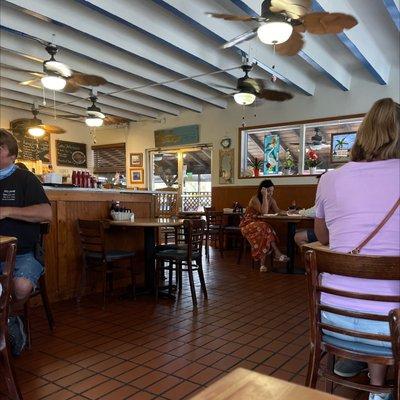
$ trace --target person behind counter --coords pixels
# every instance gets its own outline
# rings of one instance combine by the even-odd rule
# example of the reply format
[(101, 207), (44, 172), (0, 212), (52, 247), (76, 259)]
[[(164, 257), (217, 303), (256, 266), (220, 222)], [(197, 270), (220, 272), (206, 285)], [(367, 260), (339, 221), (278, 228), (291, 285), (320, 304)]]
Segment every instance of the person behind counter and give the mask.
[[(15, 162), (18, 152), (18, 144), (12, 133), (0, 128), (0, 235), (17, 237), (17, 252), (14, 273), (14, 306), (21, 306), (29, 297), (43, 271), (43, 266), (36, 259), (34, 253), (35, 246), (39, 239), (41, 222), (50, 222), (52, 218), (52, 210), (41, 184), (34, 174), (29, 171), (16, 166)], [(26, 336), (21, 319), (17, 316), (11, 316), (8, 323), (12, 354), (18, 356), (26, 345)], [(0, 263), (0, 273), (3, 268)]]
[(260, 272), (267, 272), (267, 268), (265, 265), (266, 255), (273, 251), (275, 260), (281, 262), (286, 262), (290, 259), (285, 255), (281, 253), (277, 245), (278, 240), (276, 234), (273, 229), (268, 223), (257, 218), (260, 215), (271, 213), (282, 213), (273, 197), (274, 189), (274, 185), (270, 179), (264, 179), (259, 186), (256, 195), (252, 197), (247, 208), (244, 216), (240, 224), (241, 231), (251, 245), (253, 259), (260, 260)]

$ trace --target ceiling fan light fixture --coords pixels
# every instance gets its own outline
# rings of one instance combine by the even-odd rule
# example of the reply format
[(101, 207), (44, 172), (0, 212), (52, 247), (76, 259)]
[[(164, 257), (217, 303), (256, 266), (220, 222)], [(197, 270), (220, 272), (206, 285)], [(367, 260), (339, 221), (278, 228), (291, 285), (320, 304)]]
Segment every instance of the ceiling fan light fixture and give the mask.
[(85, 120), (86, 125), (90, 127), (99, 127), (103, 125), (103, 119), (95, 116), (87, 116)]
[(250, 105), (254, 102), (256, 98), (255, 94), (249, 92), (243, 91), (234, 94), (234, 99), (237, 104), (247, 106), (245, 105)]
[(293, 27), (290, 23), (283, 21), (270, 21), (272, 22), (267, 22), (261, 25), (257, 30), (257, 34), (261, 42), (271, 45), (283, 43), (287, 41), (291, 36), (293, 31)]
[(58, 91), (63, 90), (66, 85), (66, 81), (63, 77), (51, 74), (50, 74), (41, 78), (41, 82), (46, 89)]
[(28, 129), (28, 132), (31, 136), (36, 137), (41, 137), (45, 134), (45, 130), (42, 128), (38, 126), (33, 126)]

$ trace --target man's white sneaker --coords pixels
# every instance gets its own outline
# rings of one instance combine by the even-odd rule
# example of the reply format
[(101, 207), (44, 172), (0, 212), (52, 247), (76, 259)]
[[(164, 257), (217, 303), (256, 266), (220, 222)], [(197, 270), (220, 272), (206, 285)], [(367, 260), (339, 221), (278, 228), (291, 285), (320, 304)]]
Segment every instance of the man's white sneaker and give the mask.
[(374, 393), (370, 393), (369, 395), (369, 399), (367, 400), (392, 400), (393, 398), (391, 394), (389, 393), (379, 393), (381, 394)]

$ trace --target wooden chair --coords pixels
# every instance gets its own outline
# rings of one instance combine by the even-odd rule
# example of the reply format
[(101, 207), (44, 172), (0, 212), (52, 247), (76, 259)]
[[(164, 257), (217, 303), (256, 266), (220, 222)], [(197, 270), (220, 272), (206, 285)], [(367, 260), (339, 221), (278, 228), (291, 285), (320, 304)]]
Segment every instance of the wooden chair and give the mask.
[[(360, 382), (360, 377), (350, 378), (343, 378), (333, 373), (335, 356), (358, 361), (376, 363), (389, 366), (395, 364), (395, 360), (390, 348), (386, 348), (348, 341), (329, 336), (328, 331), (354, 337), (390, 342), (390, 336), (355, 331), (344, 328), (340, 328), (321, 322), (320, 313), (324, 311), (340, 315), (378, 321), (389, 321), (388, 316), (347, 310), (321, 304), (320, 298), (322, 293), (326, 293), (336, 295), (350, 299), (372, 300), (382, 302), (400, 302), (400, 295), (396, 296), (373, 294), (362, 294), (352, 291), (340, 290), (322, 286), (319, 279), (321, 273), (326, 273), (350, 277), (370, 279), (400, 280), (399, 257), (369, 256), (337, 253), (324, 248), (318, 243), (305, 245), (308, 249), (305, 256), (309, 297), (310, 331), (310, 354), (306, 385), (315, 388), (318, 375), (326, 379), (326, 390), (332, 392), (333, 383), (365, 391), (381, 393), (388, 393), (394, 391), (394, 386), (386, 384), (382, 387), (373, 386), (366, 380)], [(327, 367), (320, 368), (321, 358), (327, 354)]]
[(8, 320), (11, 296), (12, 291), (13, 273), (15, 265), (16, 249), (16, 239), (10, 238), (0, 237), (0, 261), (4, 262), (2, 269), (2, 273), (0, 277), (1, 292), (0, 299), (0, 373), (4, 378), (10, 398), (14, 400), (22, 400), (22, 395), (18, 385), (15, 372), (12, 361), (12, 358), (8, 343)]
[[(55, 324), (48, 297), (46, 285), (46, 277), (45, 272), (40, 276), (37, 286), (32, 293), (29, 298), (24, 305), (24, 318), (27, 336), (27, 344), (28, 348), (31, 348), (31, 337), (30, 312), (30, 305), (29, 303), (30, 299), (34, 298), (40, 295), (45, 312), (49, 327), (52, 333), (54, 330)], [(35, 255), (36, 259), (45, 267), (44, 239), (45, 235), (49, 233), (50, 227), (50, 223), (40, 223), (40, 238), (36, 248)]]
[(389, 314), (389, 322), (392, 341), (392, 347), (393, 353), (395, 360), (395, 379), (397, 379), (395, 386), (397, 387), (395, 394), (395, 400), (400, 400), (400, 309), (391, 310)]
[(197, 307), (197, 301), (193, 276), (193, 271), (198, 270), (201, 287), (205, 298), (207, 298), (207, 291), (202, 266), (202, 250), (205, 228), (205, 221), (198, 219), (193, 219), (189, 220), (184, 220), (183, 229), (176, 229), (176, 242), (175, 246), (166, 246), (163, 248), (159, 248), (155, 255), (156, 260), (155, 273), (155, 283), (156, 299), (158, 299), (158, 295), (160, 275), (160, 270), (169, 271), (169, 289), (171, 292), (172, 280), (172, 272), (176, 271), (178, 290), (182, 291), (182, 273), (183, 271), (188, 273), (189, 280), (193, 305)]
[(223, 256), (223, 243), (224, 239), (223, 226), (223, 216), (224, 218), (223, 212), (217, 211), (206, 211), (206, 218), (205, 243), (206, 257), (209, 262), (209, 249), (210, 241), (216, 243), (218, 242), (218, 247), (222, 258)]
[[(78, 228), (80, 239), (84, 266), (81, 277), (80, 290), (77, 298), (79, 302), (86, 286), (86, 276), (88, 270), (99, 272), (102, 276), (103, 300), (103, 307), (105, 309), (107, 292), (107, 283), (111, 292), (113, 288), (113, 275), (116, 269), (122, 269), (129, 270), (131, 275), (132, 297), (135, 298), (136, 282), (136, 271), (134, 261), (135, 253), (123, 250), (106, 250), (106, 245), (104, 229), (105, 223), (100, 220), (84, 220), (78, 219)], [(128, 261), (128, 265), (121, 265), (119, 261)]]
[[(162, 191), (155, 193), (154, 214), (156, 218), (170, 218), (178, 214), (178, 193), (165, 193)], [(175, 232), (173, 228), (169, 227), (161, 227), (158, 233), (159, 237), (163, 237), (163, 240), (165, 244), (169, 243), (170, 239), (174, 239)], [(166, 188), (166, 190), (174, 190), (170, 188)]]

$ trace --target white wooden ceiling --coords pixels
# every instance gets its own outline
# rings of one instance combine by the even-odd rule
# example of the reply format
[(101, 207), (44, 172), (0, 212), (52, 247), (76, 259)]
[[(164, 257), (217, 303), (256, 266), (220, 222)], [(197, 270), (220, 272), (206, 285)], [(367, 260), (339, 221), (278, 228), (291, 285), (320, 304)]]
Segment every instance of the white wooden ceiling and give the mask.
[[(337, 36), (314, 36), (306, 33), (306, 45), (299, 55), (292, 57), (274, 56), (272, 48), (261, 43), (257, 38), (226, 50), (219, 49), (222, 43), (251, 28), (251, 24), (209, 18), (204, 12), (217, 12), (255, 15), (260, 13), (261, 0), (7, 0), (1, 0), (1, 69), (1, 105), (28, 110), (34, 101), (41, 103), (43, 92), (40, 88), (23, 86), (19, 82), (34, 78), (30, 74), (5, 68), (9, 66), (41, 72), (41, 63), (49, 57), (44, 48), (35, 38), (53, 42), (60, 47), (56, 59), (66, 64), (75, 71), (103, 76), (109, 83), (98, 88), (99, 104), (103, 112), (136, 121), (160, 118), (163, 114), (178, 115), (185, 110), (201, 112), (206, 105), (225, 109), (231, 98), (223, 95), (231, 91), (217, 88), (213, 85), (236, 86), (236, 79), (244, 75), (239, 67), (245, 53), (258, 63), (251, 73), (252, 77), (268, 79), (271, 75), (271, 66), (276, 64), (275, 72), (285, 89), (296, 95), (314, 95), (317, 85), (324, 84), (334, 85), (339, 91), (352, 89), (352, 76), (363, 74), (380, 84), (388, 84), (391, 69), (398, 68), (399, 52), (399, 0), (318, 0), (313, 3), (314, 10), (338, 11), (354, 15), (360, 23), (355, 28)], [(56, 92), (57, 112), (84, 114), (88, 103), (89, 88), (84, 88), (73, 94)], [(52, 99), (53, 93), (47, 91), (46, 95)]]

